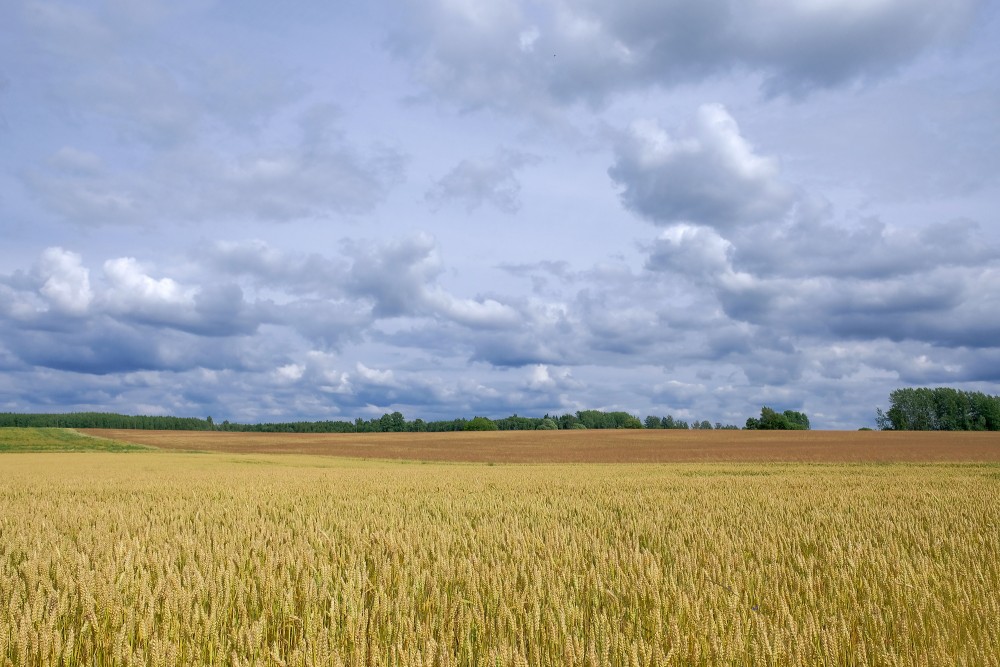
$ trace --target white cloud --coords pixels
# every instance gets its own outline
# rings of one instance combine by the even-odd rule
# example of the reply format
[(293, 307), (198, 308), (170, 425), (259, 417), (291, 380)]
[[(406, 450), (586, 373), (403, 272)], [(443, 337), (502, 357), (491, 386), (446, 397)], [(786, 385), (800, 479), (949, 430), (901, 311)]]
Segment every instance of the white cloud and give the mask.
[(125, 309), (164, 305), (169, 306), (177, 305), (188, 306), (193, 305), (195, 289), (183, 288), (171, 278), (156, 279), (146, 274), (144, 269), (135, 258), (127, 257), (109, 260), (104, 263), (104, 274), (110, 286), (106, 299), (116, 308)]
[(433, 239), (424, 233), (391, 242), (371, 245), (353, 241), (345, 244), (345, 250), (353, 261), (346, 282), (347, 292), (356, 298), (369, 299), (373, 302), (373, 314), (380, 318), (408, 316), (438, 317), (466, 326), (478, 328), (499, 328), (514, 326), (519, 319), (517, 313), (513, 308), (494, 299), (472, 299), (456, 297), (436, 283), (443, 269), (442, 262)]
[(555, 382), (549, 373), (548, 366), (541, 364), (537, 364), (531, 368), (530, 377), (528, 383), (528, 387), (534, 390), (543, 390), (550, 389), (555, 387)]
[(394, 386), (396, 383), (394, 375), (391, 370), (381, 370), (370, 368), (359, 361), (356, 365), (356, 377), (360, 380), (366, 383), (381, 386)]
[(80, 316), (86, 313), (94, 297), (89, 278), (89, 270), (82, 265), (82, 257), (78, 254), (55, 247), (46, 249), (43, 253), (38, 266), (39, 273), (44, 282), (39, 290), (55, 310), (63, 313)]
[(628, 208), (659, 224), (689, 223), (712, 226), (725, 232), (738, 226), (780, 220), (793, 203), (793, 190), (780, 179), (777, 162), (772, 158), (760, 157), (742, 136), (736, 122), (723, 106), (710, 103), (699, 108), (690, 136), (675, 140), (655, 122), (641, 121), (634, 124), (616, 145), (616, 162), (609, 170), (610, 177), (621, 187), (622, 202)]
[(276, 378), (279, 382), (290, 383), (296, 382), (302, 378), (306, 369), (305, 365), (295, 364), (286, 364), (276, 369), (274, 373)]
[(537, 364), (530, 367), (528, 379), (525, 386), (529, 391), (557, 394), (561, 392), (565, 396), (568, 391), (583, 389), (583, 385), (574, 379), (571, 369), (554, 367), (546, 364)]
[(730, 256), (734, 246), (709, 227), (680, 224), (669, 227), (661, 233), (652, 247), (646, 265), (650, 269), (660, 271), (671, 271), (683, 274), (692, 279), (712, 279), (725, 272), (731, 271)]
[(476, 328), (503, 328), (515, 326), (521, 321), (520, 314), (513, 308), (492, 299), (484, 299), (480, 301), (469, 299), (459, 299), (441, 289), (435, 289), (426, 295), (427, 303), (437, 312), (448, 319), (462, 325)]

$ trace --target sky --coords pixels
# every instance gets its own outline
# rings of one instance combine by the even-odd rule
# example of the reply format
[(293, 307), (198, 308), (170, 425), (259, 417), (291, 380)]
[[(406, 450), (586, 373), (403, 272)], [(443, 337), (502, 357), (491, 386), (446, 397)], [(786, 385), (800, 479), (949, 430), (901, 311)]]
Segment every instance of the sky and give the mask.
[(598, 409), (741, 425), (764, 405), (807, 412), (815, 429), (869, 427), (895, 387), (939, 385), (1000, 394), (1000, 6), (983, 0), (359, 0), (286, 2), (193, 0), (13, 1), (0, 2), (0, 412), (98, 411), (195, 416), (242, 422), (371, 418), (399, 409), (408, 419), (553, 414)]

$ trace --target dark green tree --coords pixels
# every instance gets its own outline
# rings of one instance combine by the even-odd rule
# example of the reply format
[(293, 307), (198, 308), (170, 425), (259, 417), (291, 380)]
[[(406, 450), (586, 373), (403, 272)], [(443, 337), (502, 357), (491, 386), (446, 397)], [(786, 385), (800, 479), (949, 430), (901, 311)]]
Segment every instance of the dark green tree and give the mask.
[(977, 392), (967, 392), (946, 387), (933, 388), (900, 388), (890, 393), (890, 406), (888, 411), (876, 410), (876, 425), (881, 430), (1000, 430), (1000, 396), (992, 396)]
[(465, 431), (497, 431), (498, 427), (493, 421), (485, 417), (477, 416), (463, 425)]
[(760, 418), (748, 418), (745, 427), (748, 430), (810, 430), (809, 418), (803, 413), (790, 410), (779, 413), (767, 406), (762, 406)]

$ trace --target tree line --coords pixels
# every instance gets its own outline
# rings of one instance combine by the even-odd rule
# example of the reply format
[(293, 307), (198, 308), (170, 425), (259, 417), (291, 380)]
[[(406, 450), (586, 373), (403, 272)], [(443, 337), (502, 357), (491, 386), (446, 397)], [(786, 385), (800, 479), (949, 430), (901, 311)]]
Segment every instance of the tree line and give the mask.
[[(289, 433), (436, 432), (483, 430), (659, 429), (737, 429), (741, 427), (703, 420), (690, 422), (668, 415), (663, 417), (650, 415), (643, 420), (625, 411), (582, 410), (575, 413), (537, 417), (512, 416), (495, 419), (480, 417), (430, 421), (419, 419), (408, 420), (398, 411), (369, 419), (241, 424), (228, 421), (217, 423), (210, 416), (204, 419), (192, 417), (126, 415), (114, 413), (87, 412), (34, 414), (26, 413), (0, 413), (0, 427), (37, 427), (215, 431)], [(1000, 431), (1000, 397), (977, 392), (969, 392), (946, 387), (931, 388), (902, 388), (891, 391), (889, 410), (876, 410), (876, 427), (881, 430), (951, 430)], [(786, 409), (783, 413), (763, 405), (759, 417), (749, 417), (743, 427), (747, 430), (810, 430), (809, 417), (801, 412)]]
[(135, 416), (112, 413), (88, 412), (75, 412), (56, 414), (36, 414), (0, 413), (0, 427), (76, 428), (127, 429), (156, 430), (214, 430), (214, 425), (210, 417), (206, 419), (168, 416)]
[(944, 387), (932, 388), (907, 388), (897, 389), (890, 393), (890, 408), (884, 412), (879, 408), (876, 414), (876, 426), (881, 430), (940, 430), (993, 431), (1000, 430), (1000, 396), (993, 396), (978, 392), (970, 392)]
[(135, 416), (112, 413), (85, 412), (36, 414), (0, 413), (0, 427), (39, 427), (168, 430), (183, 430), (280, 433), (375, 433), (398, 432), (438, 432), (484, 430), (514, 431), (519, 430), (628, 429), (735, 429), (739, 427), (706, 421), (689, 423), (669, 415), (663, 417), (649, 416), (643, 421), (628, 412), (612, 411), (584, 410), (557, 416), (546, 414), (542, 417), (526, 417), (515, 414), (508, 417), (493, 419), (477, 416), (472, 419), (459, 418), (450, 420), (426, 421), (420, 418), (408, 420), (398, 411), (367, 420), (358, 418), (353, 421), (335, 420), (243, 424), (227, 421), (216, 423), (211, 416), (204, 419), (189, 417), (155, 416)]

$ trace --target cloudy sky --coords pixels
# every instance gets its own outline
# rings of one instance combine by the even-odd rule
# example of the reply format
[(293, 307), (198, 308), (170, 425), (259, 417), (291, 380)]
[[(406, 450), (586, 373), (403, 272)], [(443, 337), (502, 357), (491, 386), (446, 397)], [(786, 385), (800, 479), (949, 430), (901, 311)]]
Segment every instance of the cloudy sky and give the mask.
[(104, 2), (15, 0), (0, 4), (0, 411), (94, 410), (254, 421), (367, 418), (394, 410), (426, 419), (607, 409), (741, 424), (763, 405), (805, 411), (819, 429), (869, 426), (894, 387), (946, 385), (1000, 394), (1000, 7), (984, 0), (365, 0), (320, 1), (108, 0)]

